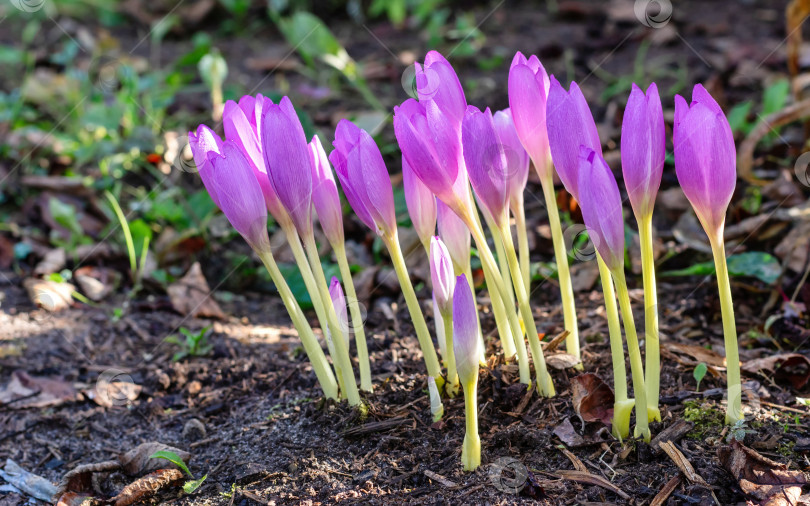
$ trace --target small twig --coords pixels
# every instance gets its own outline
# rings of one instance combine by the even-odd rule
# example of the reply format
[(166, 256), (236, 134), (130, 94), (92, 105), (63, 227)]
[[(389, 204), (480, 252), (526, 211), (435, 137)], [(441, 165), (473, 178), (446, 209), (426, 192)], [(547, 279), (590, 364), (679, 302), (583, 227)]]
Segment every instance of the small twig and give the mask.
[(682, 478), (680, 474), (677, 474), (665, 484), (665, 485), (655, 497), (650, 504), (650, 506), (663, 506), (667, 499), (678, 486), (681, 482)]
[(660, 442), (660, 447), (670, 458), (680, 470), (689, 482), (702, 486), (709, 490), (716, 504), (720, 506), (721, 504), (717, 498), (711, 486), (697, 473), (692, 465), (679, 449), (670, 441)]

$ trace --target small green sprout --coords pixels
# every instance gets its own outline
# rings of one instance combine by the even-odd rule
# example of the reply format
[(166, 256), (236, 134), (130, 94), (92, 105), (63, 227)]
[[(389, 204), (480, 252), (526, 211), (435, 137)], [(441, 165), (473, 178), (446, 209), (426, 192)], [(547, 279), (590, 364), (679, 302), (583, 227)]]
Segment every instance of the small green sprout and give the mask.
[(208, 355), (213, 350), (213, 345), (208, 342), (208, 338), (211, 332), (211, 326), (206, 326), (195, 333), (184, 327), (179, 328), (180, 333), (186, 338), (183, 342), (177, 335), (168, 336), (165, 340), (166, 342), (177, 345), (181, 348), (173, 355), (172, 360), (176, 362), (190, 356), (195, 357)]
[(707, 364), (700, 362), (695, 368), (693, 372), (693, 376), (696, 381), (696, 391), (700, 392), (700, 384), (702, 380), (705, 376), (707, 372)]
[(194, 479), (193, 475), (189, 470), (187, 466), (183, 461), (176, 453), (169, 451), (162, 450), (156, 452), (149, 457), (152, 458), (158, 458), (167, 460), (178, 466), (183, 471), (192, 479), (188, 481), (183, 485), (183, 491), (187, 494), (192, 494), (200, 487), (207, 478), (207, 473), (199, 479)]

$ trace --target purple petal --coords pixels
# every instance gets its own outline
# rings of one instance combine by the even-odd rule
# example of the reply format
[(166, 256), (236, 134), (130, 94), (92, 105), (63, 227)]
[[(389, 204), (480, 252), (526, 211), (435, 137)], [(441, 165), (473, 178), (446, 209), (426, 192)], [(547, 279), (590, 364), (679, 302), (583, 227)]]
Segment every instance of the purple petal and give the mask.
[(220, 137), (208, 127), (204, 125), (199, 125), (196, 134), (189, 132), (189, 143), (198, 172), (207, 191), (218, 208), (221, 208), (220, 201), (216, 193), (216, 189), (211, 185), (211, 168), (209, 164), (208, 157), (209, 153), (220, 153), (223, 143)]
[(457, 268), (463, 268), (470, 261), (471, 249), (471, 235), (469, 230), (465, 223), (460, 219), (457, 214), (439, 199), (437, 202), (437, 222), (439, 234)]
[(520, 141), (515, 127), (510, 108), (501, 111), (497, 111), (493, 116), (496, 133), (503, 147), (506, 160), (508, 173), (507, 184), (507, 195), (509, 200), (522, 196), (527, 183), (530, 161), (529, 156)]
[(447, 115), (456, 129), (460, 128), (466, 106), (466, 99), (461, 84), (455, 71), (448, 61), (439, 53), (431, 50), (426, 56), (424, 65), (420, 72), (418, 66), (416, 78), (418, 95), (420, 102), (430, 100), (434, 101), (442, 112)]
[(680, 121), (675, 124), (673, 137), (676, 174), (683, 190), (709, 234), (721, 234), (727, 209), (736, 185), (736, 153), (732, 134), (725, 116), (702, 102), (696, 102), (687, 111), (682, 104), (677, 112), (678, 101), (676, 96), (676, 118), (680, 113)]
[(347, 338), (349, 329), (347, 307), (342, 287), (338, 278), (333, 276), (329, 288), (329, 292), (332, 303), (338, 318), (339, 325), (344, 334), (344, 338)]
[(507, 189), (508, 171), (504, 149), (497, 136), (493, 118), (489, 108), (483, 113), (474, 107), (470, 105), (465, 116), (462, 129), (463, 149), (464, 157), (470, 181), (479, 200), (487, 209), (496, 222), (500, 226), (505, 222), (508, 199)]
[(622, 167), (625, 184), (632, 207), (638, 217), (649, 215), (653, 210), (656, 195), (660, 185), (665, 159), (665, 128), (660, 99), (654, 82), (649, 88), (647, 97), (634, 83), (624, 114), (621, 138), (621, 153)]
[(594, 151), (601, 156), (602, 150), (595, 124), (589, 108), (585, 99), (576, 83), (571, 83), (570, 92), (566, 92), (556, 79), (552, 75), (547, 106), (547, 124), (550, 150), (555, 167), (560, 178), (567, 190), (579, 202), (578, 191), (578, 178), (577, 174), (579, 166), (578, 154), (580, 146), (584, 146)]
[(269, 179), (279, 199), (286, 209), (301, 236), (306, 237), (312, 233), (312, 190), (311, 159), (304, 131), (292, 105), (287, 97), (283, 97), (278, 105), (265, 101), (261, 122), (261, 133), (262, 151)]
[(430, 239), (430, 271), (434, 297), (442, 313), (446, 313), (450, 311), (452, 306), (453, 293), (455, 282), (454, 270), (451, 257), (446, 247), (439, 237), (435, 236)]
[(548, 136), (546, 119), (547, 103), (547, 96), (544, 88), (540, 85), (534, 72), (526, 65), (516, 65), (509, 71), (508, 88), (509, 102), (518, 136), (537, 167), (544, 172), (538, 172), (541, 178), (545, 176), (546, 164), (549, 154)]
[(607, 164), (601, 156), (589, 148), (581, 147), (579, 159), (580, 163), (579, 174), (580, 204), (584, 221), (590, 237), (603, 259), (611, 270), (622, 269), (624, 264), (624, 227), (621, 198), (616, 180)]
[(435, 233), (437, 217), (437, 210), (436, 199), (433, 193), (419, 179), (415, 174), (403, 155), (402, 162), (402, 166), (403, 183), (406, 203), (414, 228), (423, 244), (427, 244)]
[(247, 158), (233, 141), (226, 141), (222, 146), (221, 155), (211, 151), (208, 155), (208, 160), (211, 165), (210, 170), (209, 183), (218, 197), (220, 208), (237, 231), (254, 247), (259, 247), (268, 243), (267, 232), (267, 212), (263, 197)]
[(427, 114), (423, 105), (412, 99), (407, 99), (400, 107), (395, 107), (394, 122), (395, 134), (403, 155), (416, 176), (439, 198), (444, 200), (453, 199), (453, 185), (458, 174), (458, 164), (446, 165), (441, 159), (432, 141), (434, 137), (427, 119)]
[(317, 135), (315, 135), (309, 145), (310, 152), (312, 159), (312, 174), (313, 186), (312, 199), (322, 230), (332, 245), (342, 245), (344, 241), (343, 219), (340, 198), (330, 164), (323, 147)]

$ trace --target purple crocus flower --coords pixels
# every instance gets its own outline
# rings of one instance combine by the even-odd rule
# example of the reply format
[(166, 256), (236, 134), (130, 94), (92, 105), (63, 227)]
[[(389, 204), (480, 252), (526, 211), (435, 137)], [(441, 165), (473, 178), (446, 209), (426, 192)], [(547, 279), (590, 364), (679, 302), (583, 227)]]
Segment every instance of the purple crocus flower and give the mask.
[(463, 274), (456, 278), (453, 299), (453, 347), (458, 375), (462, 384), (466, 386), (477, 380), (479, 365), (479, 358), (481, 354), (478, 335), (478, 323), (477, 310), (470, 287), (465, 275)]
[(405, 158), (403, 156), (402, 161), (402, 169), (403, 183), (406, 203), (414, 228), (422, 243), (427, 247), (436, 231), (437, 211), (436, 198), (432, 192), (421, 181), (415, 174)]
[(625, 239), (621, 196), (614, 176), (601, 154), (583, 145), (580, 149), (578, 174), (579, 194), (578, 200), (589, 236), (608, 267), (613, 271), (623, 268)]
[(507, 185), (507, 195), (511, 203), (522, 197), (527, 183), (530, 161), (529, 155), (521, 143), (513, 119), (510, 108), (493, 113), (495, 130), (503, 147), (508, 172)]
[(455, 118), (442, 112), (435, 101), (429, 100), (424, 104), (409, 98), (399, 106), (394, 108), (394, 128), (403, 156), (416, 175), (438, 198), (447, 202), (454, 202), (458, 197), (454, 192), (454, 185), (459, 174), (459, 167), (463, 162), (459, 130), (455, 126)]
[(312, 214), (312, 178), (311, 157), (303, 128), (288, 97), (283, 97), (277, 105), (268, 100), (264, 100), (263, 108), (259, 128), (262, 147), (262, 153), (269, 180), (279, 199), (289, 214), (300, 236), (307, 237), (313, 235)]
[(471, 234), (466, 224), (445, 204), (441, 201), (437, 201), (437, 222), (439, 235), (446, 247), (457, 269), (464, 269), (470, 260), (471, 248)]
[(502, 226), (507, 217), (508, 194), (510, 173), (504, 146), (497, 133), (492, 114), (489, 108), (482, 112), (473, 106), (469, 106), (463, 120), (462, 135), (464, 157), (470, 180), (478, 199), (494, 219), (498, 226)]
[(660, 185), (665, 159), (665, 128), (662, 108), (656, 84), (652, 83), (645, 94), (639, 87), (634, 84), (623, 116), (621, 139), (621, 156), (624, 181), (632, 207), (638, 218), (652, 214), (657, 191)]
[(675, 98), (675, 115), (673, 131), (674, 157), (677, 177), (683, 190), (708, 234), (716, 238), (722, 236), (726, 213), (736, 185), (736, 152), (732, 133), (728, 122), (720, 107), (702, 85), (698, 84), (693, 87), (692, 102), (690, 106), (679, 94)]
[(584, 146), (602, 156), (602, 149), (595, 123), (587, 103), (578, 86), (575, 82), (571, 82), (570, 93), (566, 91), (552, 75), (546, 109), (546, 115), (549, 143), (552, 159), (558, 174), (568, 192), (578, 201), (578, 175), (580, 146)]
[(256, 97), (244, 96), (240, 99), (238, 106), (233, 100), (225, 103), (223, 115), (223, 124), (226, 138), (235, 142), (249, 160), (250, 164), (264, 197), (265, 203), (270, 213), (276, 221), (281, 222), (289, 219), (289, 215), (277, 195), (269, 179), (263, 156), (258, 127), (260, 123), (262, 107), (266, 99), (260, 94)]
[(447, 315), (452, 309), (453, 291), (455, 284), (454, 270), (452, 260), (446, 247), (439, 237), (433, 236), (430, 242), (430, 270), (434, 299), (441, 313)]
[(216, 188), (210, 186), (211, 180), (207, 172), (210, 168), (208, 160), (208, 156), (209, 152), (220, 153), (222, 148), (223, 141), (215, 132), (205, 125), (201, 124), (197, 129), (196, 134), (192, 132), (188, 133), (189, 143), (196, 166), (205, 187), (217, 207), (221, 209), (220, 201), (216, 193)]
[(419, 63), (415, 63), (415, 77), (419, 102), (425, 104), (430, 101), (434, 102), (440, 111), (446, 116), (456, 132), (460, 131), (467, 103), (459, 78), (450, 63), (437, 51), (429, 51), (426, 56), (423, 67)]
[(510, 69), (508, 83), (508, 90), (509, 102), (518, 136), (534, 163), (539, 176), (542, 180), (548, 176), (550, 152), (546, 121), (547, 102), (550, 83), (548, 75), (537, 57), (533, 55), (527, 60), (521, 52), (517, 52), (514, 57)]
[[(262, 194), (247, 158), (233, 141), (226, 141), (221, 146), (220, 151), (210, 150), (205, 154), (206, 162), (199, 167), (199, 173), (212, 198), (225, 215), (231, 224), (253, 248), (259, 251), (269, 247), (269, 240), (267, 232), (267, 211)], [(197, 144), (197, 150), (201, 149), (201, 144)]]
[(371, 136), (351, 122), (344, 119), (338, 123), (333, 144), (335, 148), (329, 157), (334, 166), (349, 203), (364, 223), (381, 235), (389, 235), (396, 230), (396, 222), (393, 192), (389, 176), (379, 149)]
[(312, 179), (313, 183), (312, 200), (323, 231), (331, 245), (342, 245), (344, 241), (343, 214), (339, 194), (329, 160), (317, 135), (309, 142), (309, 148), (312, 161)]

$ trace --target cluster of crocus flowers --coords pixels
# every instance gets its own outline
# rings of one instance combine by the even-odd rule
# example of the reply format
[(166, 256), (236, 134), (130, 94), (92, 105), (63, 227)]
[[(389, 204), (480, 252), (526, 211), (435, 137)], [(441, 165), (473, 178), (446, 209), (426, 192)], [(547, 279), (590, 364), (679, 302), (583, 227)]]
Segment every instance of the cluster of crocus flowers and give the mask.
[[(343, 244), (342, 212), (334, 180), (320, 142), (316, 136), (309, 144), (291, 102), (285, 96), (277, 105), (264, 96), (244, 96), (238, 103), (229, 100), (224, 106), (223, 125), (227, 141), (204, 125), (188, 136), (201, 179), (213, 200), (266, 266), (292, 319), (326, 396), (337, 400), (339, 394), (355, 406), (361, 402), (349, 352), (349, 328), (345, 298), (339, 284), (327, 285), (314, 237), (313, 208), (317, 210), (322, 227), (336, 254), (350, 299), (348, 305), (351, 311), (363, 390), (371, 390), (371, 379), (364, 333)], [(321, 347), (274, 260), (267, 232), (268, 211), (284, 232), (299, 268), (325, 336), (334, 369), (330, 367)]]
[[(601, 145), (589, 108), (575, 82), (567, 92), (552, 76), (547, 106), (547, 129), (552, 157), (563, 184), (579, 203), (587, 229), (596, 249), (605, 298), (613, 362), (616, 403), (614, 407), (613, 431), (618, 438), (629, 435), (630, 414), (634, 403), (636, 415), (635, 436), (650, 440), (649, 421), (660, 421), (659, 398), (660, 364), (658, 314), (652, 242), (652, 214), (665, 160), (665, 128), (660, 98), (654, 82), (645, 92), (633, 85), (623, 119), (621, 145), (622, 168), (626, 189), (639, 229), (642, 262), (645, 310), (645, 365), (642, 360), (624, 272), (625, 237), (621, 195), (613, 174), (602, 156)], [(724, 217), (736, 183), (734, 142), (728, 122), (720, 108), (702, 86), (696, 85), (691, 108), (680, 95), (675, 98), (676, 109), (673, 137), (676, 170), (681, 186), (709, 237), (714, 255), (719, 286), (728, 364), (728, 399), (727, 422), (733, 423), (741, 418), (741, 388), (736, 333), (723, 242)], [(614, 281), (627, 343), (635, 400), (628, 398), (623, 349), (614, 293)]]
[[(225, 104), (223, 120), (226, 141), (203, 124), (189, 138), (201, 178), (212, 199), (267, 267), (297, 330), (326, 397), (360, 404), (360, 391), (372, 391), (369, 357), (361, 314), (346, 255), (339, 184), (349, 204), (361, 222), (380, 237), (391, 258), (425, 362), (432, 418), (437, 421), (445, 413), (441, 395), (455, 396), (463, 390), (466, 425), (461, 461), (465, 470), (475, 470), (482, 460), (477, 415), (477, 374), (486, 357), (471, 268), (471, 239), (476, 244), (504, 357), (517, 362), (521, 382), (531, 389), (533, 378), (541, 396), (555, 395), (530, 302), (530, 261), (523, 196), (531, 162), (535, 167), (543, 188), (559, 277), (568, 352), (579, 358), (578, 322), (554, 187), (554, 172), (579, 204), (588, 233), (595, 246), (604, 295), (615, 386), (613, 433), (621, 439), (629, 436), (632, 410), (636, 413), (635, 436), (650, 441), (649, 421), (661, 420), (658, 406), (660, 369), (658, 315), (652, 243), (652, 214), (665, 160), (665, 131), (661, 103), (655, 83), (645, 92), (633, 85), (622, 124), (621, 153), (624, 182), (640, 234), (645, 306), (644, 363), (634, 321), (624, 269), (625, 245), (623, 205), (618, 183), (603, 156), (601, 142), (587, 102), (575, 82), (568, 91), (552, 76), (548, 76), (536, 56), (515, 55), (509, 74), (509, 109), (494, 112), (468, 105), (459, 79), (449, 62), (436, 52), (429, 52), (423, 65), (416, 63), (417, 100), (411, 98), (394, 109), (394, 129), (402, 154), (403, 183), (409, 215), (429, 260), (435, 332), (442, 359), (442, 367), (400, 248), (392, 182), (380, 150), (371, 135), (348, 120), (339, 121), (329, 156), (317, 135), (308, 142), (291, 102), (285, 97), (277, 104), (260, 95)], [(740, 378), (735, 329), (723, 242), (724, 219), (735, 185), (734, 146), (728, 122), (716, 102), (698, 84), (691, 106), (676, 96), (674, 136), (676, 173), (708, 236), (715, 256), (727, 350), (729, 387), (728, 422), (740, 420)], [(285, 235), (308, 290), (325, 338), (331, 365), (274, 261), (267, 230), (268, 212)], [(313, 210), (336, 257), (343, 283), (335, 277), (327, 284), (314, 236)], [(625, 335), (635, 399), (629, 397), (622, 327)], [(353, 334), (361, 382), (358, 388), (349, 351)], [(517, 225), (517, 246), (512, 239), (511, 220)]]

